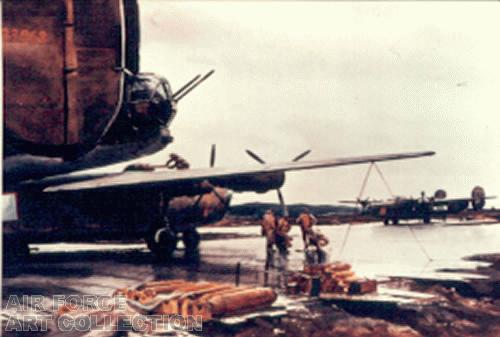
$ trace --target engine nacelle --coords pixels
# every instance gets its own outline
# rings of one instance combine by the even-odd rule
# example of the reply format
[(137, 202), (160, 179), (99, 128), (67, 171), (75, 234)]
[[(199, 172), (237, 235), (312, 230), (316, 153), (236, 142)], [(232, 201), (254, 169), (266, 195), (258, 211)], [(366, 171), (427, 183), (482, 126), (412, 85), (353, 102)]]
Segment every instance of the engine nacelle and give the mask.
[(214, 191), (196, 196), (188, 196), (176, 197), (169, 201), (166, 211), (170, 226), (178, 231), (183, 231), (187, 227), (211, 223), (222, 219), (227, 211), (229, 207), (232, 196), (231, 192), (226, 189), (215, 187)]
[(251, 192), (264, 193), (270, 190), (277, 189), (283, 186), (285, 180), (285, 176), (284, 172), (275, 172), (271, 173), (266, 173), (247, 175), (241, 175), (237, 177), (219, 178), (209, 180), (215, 185), (225, 187), (237, 192)]

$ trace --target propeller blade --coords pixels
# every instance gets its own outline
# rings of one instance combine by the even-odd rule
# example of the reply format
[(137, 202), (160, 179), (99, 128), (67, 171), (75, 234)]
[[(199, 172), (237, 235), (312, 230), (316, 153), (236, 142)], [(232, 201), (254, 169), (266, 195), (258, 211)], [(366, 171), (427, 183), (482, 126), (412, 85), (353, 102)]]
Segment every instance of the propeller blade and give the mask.
[(225, 202), (225, 206), (228, 207), (229, 207), (232, 199), (232, 195), (233, 196), (231, 192), (227, 192), (228, 194), (226, 195)]
[(210, 160), (210, 168), (214, 167), (215, 163), (216, 155), (216, 145), (214, 144), (213, 143), (211, 147)]
[(253, 152), (247, 149), (244, 151), (251, 157), (258, 162), (262, 164), (265, 164), (265, 161)]
[(276, 189), (277, 193), (280, 205), (281, 205), (282, 209), (282, 213), (284, 217), (288, 217), (288, 209), (285, 203), (284, 198), (280, 189)]
[(306, 156), (311, 152), (310, 148), (309, 150), (307, 150), (295, 157), (295, 158), (291, 161), (296, 162), (302, 159)]

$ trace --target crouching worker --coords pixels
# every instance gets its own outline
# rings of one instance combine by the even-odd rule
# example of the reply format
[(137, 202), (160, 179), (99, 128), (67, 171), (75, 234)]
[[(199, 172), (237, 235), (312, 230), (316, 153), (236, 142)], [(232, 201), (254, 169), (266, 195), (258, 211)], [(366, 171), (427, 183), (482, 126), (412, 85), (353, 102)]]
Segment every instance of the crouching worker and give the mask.
[(323, 248), (323, 247), (327, 246), (329, 242), (328, 238), (319, 231), (315, 231), (311, 229), (306, 233), (308, 235), (306, 236), (308, 241), (305, 250), (306, 264), (321, 264), (327, 262), (327, 255)]

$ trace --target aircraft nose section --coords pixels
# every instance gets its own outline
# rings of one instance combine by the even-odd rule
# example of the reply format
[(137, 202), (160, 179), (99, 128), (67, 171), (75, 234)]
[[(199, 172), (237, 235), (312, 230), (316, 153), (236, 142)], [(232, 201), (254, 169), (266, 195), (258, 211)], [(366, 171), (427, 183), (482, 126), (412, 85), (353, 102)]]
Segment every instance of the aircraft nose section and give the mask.
[(141, 125), (151, 123), (158, 123), (163, 126), (168, 126), (174, 117), (177, 111), (177, 106), (172, 97), (172, 92), (169, 84), (167, 80), (154, 74), (147, 73), (147, 74), (140, 73), (135, 75), (134, 80), (131, 85), (130, 94), (130, 106), (131, 114), (135, 122)]

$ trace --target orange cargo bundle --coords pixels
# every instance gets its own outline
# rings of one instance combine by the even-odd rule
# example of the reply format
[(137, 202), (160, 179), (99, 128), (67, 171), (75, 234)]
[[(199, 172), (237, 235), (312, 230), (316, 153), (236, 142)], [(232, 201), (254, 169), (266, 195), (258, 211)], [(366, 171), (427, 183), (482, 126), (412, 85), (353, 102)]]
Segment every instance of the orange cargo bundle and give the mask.
[(333, 263), (309, 265), (304, 266), (303, 272), (297, 272), (293, 273), (288, 277), (287, 284), (287, 289), (288, 293), (297, 294), (302, 293), (314, 296), (320, 293), (337, 293), (362, 294), (376, 291), (377, 285), (375, 280), (362, 279), (356, 276), (349, 263), (335, 262)]
[(192, 282), (181, 280), (168, 280), (147, 282), (134, 289), (118, 289), (114, 295), (124, 295), (130, 300), (138, 303), (142, 309), (147, 309), (150, 313), (166, 315), (181, 315), (185, 317), (189, 315), (200, 315), (206, 321), (214, 318), (232, 316), (237, 314), (250, 312), (271, 306), (277, 298), (276, 292), (269, 288), (260, 288), (245, 286), (235, 286), (227, 283), (209, 282)]

